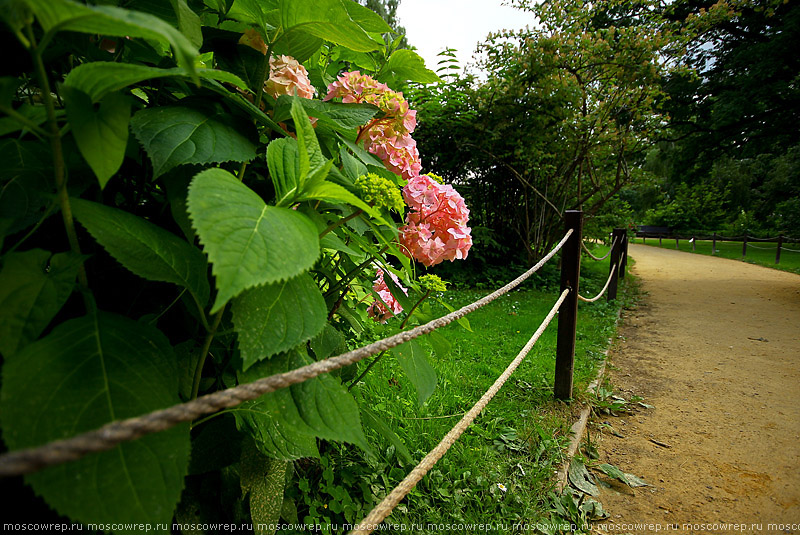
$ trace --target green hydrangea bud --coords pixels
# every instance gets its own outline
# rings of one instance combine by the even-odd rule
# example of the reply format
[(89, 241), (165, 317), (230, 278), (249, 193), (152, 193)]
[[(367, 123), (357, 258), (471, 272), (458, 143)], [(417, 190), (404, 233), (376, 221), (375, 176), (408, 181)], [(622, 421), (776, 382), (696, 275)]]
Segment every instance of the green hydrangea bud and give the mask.
[(433, 292), (443, 292), (447, 291), (446, 284), (448, 284), (439, 277), (439, 276), (431, 274), (427, 274), (419, 277), (420, 285), (424, 288)]
[(425, 173), (425, 175), (426, 175), (435, 181), (441, 184), (445, 184), (445, 180), (440, 176), (430, 172)]
[(396, 185), (389, 180), (374, 173), (369, 173), (360, 177), (355, 181), (355, 186), (358, 190), (362, 199), (367, 202), (378, 208), (384, 207), (402, 214), (404, 210), (404, 204), (400, 190)]

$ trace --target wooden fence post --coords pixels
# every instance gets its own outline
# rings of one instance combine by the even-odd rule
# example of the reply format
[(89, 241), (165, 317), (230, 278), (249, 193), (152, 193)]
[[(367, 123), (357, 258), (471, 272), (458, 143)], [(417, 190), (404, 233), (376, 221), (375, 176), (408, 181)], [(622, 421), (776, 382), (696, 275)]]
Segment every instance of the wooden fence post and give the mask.
[(713, 233), (712, 250), (712, 254), (716, 254), (716, 241), (717, 237), (716, 233)]
[(565, 231), (572, 229), (573, 233), (562, 248), (561, 267), (561, 280), (560, 284), (561, 292), (569, 287), (570, 291), (559, 309), (554, 387), (554, 397), (558, 400), (572, 399), (575, 344), (579, 285), (583, 215), (582, 211), (572, 210), (567, 210), (564, 215), (565, 223)]
[(742, 256), (743, 258), (746, 257), (747, 246), (748, 238), (747, 234), (745, 234), (743, 240)]
[(621, 252), (623, 245), (623, 241), (625, 229), (616, 228), (613, 230), (612, 241), (612, 249), (610, 255), (610, 269), (609, 273), (611, 278), (607, 292), (607, 301), (615, 300), (617, 295), (618, 281), (620, 268)]
[(783, 243), (783, 235), (779, 235), (777, 244), (776, 257), (775, 264), (780, 264), (781, 250)]
[(623, 245), (621, 251), (622, 256), (620, 265), (620, 269), (619, 274), (620, 278), (624, 278), (626, 270), (628, 254), (628, 235), (627, 230), (623, 229)]
[(695, 252), (696, 252), (696, 236), (693, 235), (691, 240), (692, 242), (692, 251)]

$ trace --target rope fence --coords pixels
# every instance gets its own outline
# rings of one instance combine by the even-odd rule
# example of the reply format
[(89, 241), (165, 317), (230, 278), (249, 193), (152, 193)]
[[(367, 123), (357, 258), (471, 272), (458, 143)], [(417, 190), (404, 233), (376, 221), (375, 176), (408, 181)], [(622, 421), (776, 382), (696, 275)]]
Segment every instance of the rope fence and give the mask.
[(581, 246), (584, 251), (592, 260), (597, 261), (602, 261), (610, 256), (617, 242), (615, 239), (611, 247), (607, 253), (601, 257), (596, 257), (587, 247), (583, 241), (581, 242)]
[(430, 451), (416, 467), (350, 532), (351, 535), (369, 535), (382, 522), (428, 472), (447, 452), (496, 394), (525, 358), (555, 316), (570, 290), (565, 288), (539, 327), (507, 368), (479, 400), (445, 436), (434, 449)]
[(45, 467), (79, 459), (85, 455), (109, 450), (121, 443), (135, 440), (149, 434), (155, 433), (218, 411), (236, 406), (246, 401), (254, 400), (267, 393), (291, 386), (355, 363), (368, 357), (390, 349), (449, 324), (486, 305), (517, 287), (537, 271), (559, 251), (574, 233), (574, 229), (567, 229), (565, 235), (554, 248), (535, 265), (514, 280), (492, 293), (453, 312), (407, 331), (402, 332), (354, 350), (286, 372), (199, 397), (193, 400), (133, 418), (112, 422), (94, 430), (37, 447), (13, 451), (0, 455), (0, 478), (35, 472)]
[[(696, 251), (696, 245), (698, 241), (712, 241), (712, 254), (717, 254), (717, 241), (726, 242), (738, 242), (742, 243), (742, 257), (746, 257), (748, 247), (759, 250), (775, 250), (775, 265), (780, 264), (781, 255), (781, 251), (800, 252), (799, 250), (786, 247), (783, 243), (800, 243), (800, 240), (786, 237), (782, 235), (772, 238), (760, 238), (748, 235), (738, 236), (725, 236), (714, 233), (710, 236), (687, 236), (675, 235), (670, 232), (647, 232), (639, 231), (636, 236), (642, 238), (642, 243), (646, 244), (646, 238), (657, 238), (662, 246), (662, 239), (674, 239), (676, 244), (676, 249), (680, 249), (679, 240), (688, 240), (692, 245), (692, 252)], [(755, 245), (751, 242), (759, 242), (764, 245)], [(775, 245), (767, 244), (767, 242), (776, 242)]]
[(596, 296), (592, 298), (587, 298), (579, 294), (578, 295), (578, 299), (583, 302), (591, 303), (595, 302), (601, 298), (605, 293), (613, 279), (617, 265), (616, 263), (612, 267), (607, 280), (604, 286), (600, 292)]

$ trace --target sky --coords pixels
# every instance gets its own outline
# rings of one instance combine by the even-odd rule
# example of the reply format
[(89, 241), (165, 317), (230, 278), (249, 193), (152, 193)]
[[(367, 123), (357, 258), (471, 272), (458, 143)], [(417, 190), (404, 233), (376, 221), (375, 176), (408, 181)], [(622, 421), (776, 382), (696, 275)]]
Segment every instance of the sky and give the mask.
[(475, 49), (479, 42), (483, 42), (489, 33), (504, 29), (514, 30), (524, 28), (526, 24), (533, 25), (534, 18), (531, 13), (501, 5), (501, 0), (400, 0), (397, 12), (398, 23), (406, 29), (407, 40), (425, 60), (427, 68), (436, 71), (438, 59), (436, 55), (447, 47), (455, 48), (462, 69), (473, 60)]

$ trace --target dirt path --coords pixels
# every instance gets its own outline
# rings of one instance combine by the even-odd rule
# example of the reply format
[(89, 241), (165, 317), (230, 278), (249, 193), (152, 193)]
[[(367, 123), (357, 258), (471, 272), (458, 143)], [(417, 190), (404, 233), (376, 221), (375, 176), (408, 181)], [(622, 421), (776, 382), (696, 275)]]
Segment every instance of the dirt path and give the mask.
[(655, 486), (636, 489), (635, 493), (625, 488), (605, 489), (600, 498), (610, 515), (608, 532), (652, 533), (657, 529), (682, 533), (731, 533), (733, 529), (720, 524), (746, 524), (746, 533), (800, 533), (800, 276), (735, 261), (632, 244), (629, 255), (637, 262), (632, 271), (640, 278), (645, 295), (639, 308), (625, 314), (620, 333), (625, 339), (611, 355), (611, 382), (624, 396), (639, 395), (655, 407), (632, 415), (606, 419), (624, 438), (604, 432), (599, 444), (600, 458), (642, 478)]

